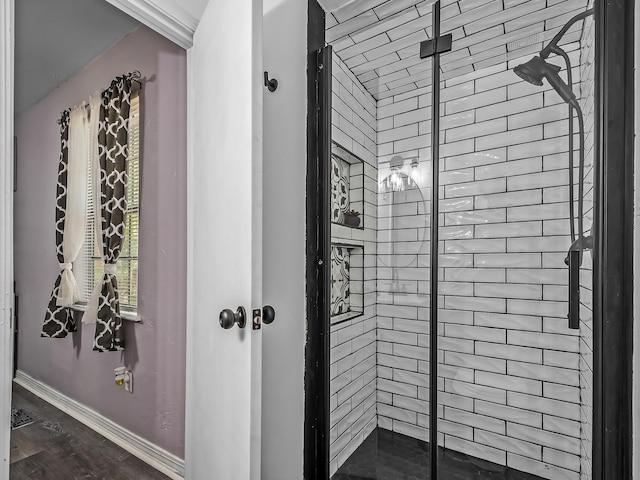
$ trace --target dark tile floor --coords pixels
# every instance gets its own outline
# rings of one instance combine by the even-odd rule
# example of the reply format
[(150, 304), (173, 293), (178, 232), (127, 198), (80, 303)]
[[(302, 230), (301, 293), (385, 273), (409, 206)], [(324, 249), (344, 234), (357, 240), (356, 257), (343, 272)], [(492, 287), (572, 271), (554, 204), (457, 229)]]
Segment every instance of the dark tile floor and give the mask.
[[(429, 480), (428, 443), (410, 437), (383, 429), (376, 428), (341, 467), (331, 480)], [(437, 480), (544, 480), (539, 477), (450, 450), (440, 448), (438, 458), (439, 471)]]
[(90, 479), (109, 480), (168, 480), (167, 476), (159, 472), (110, 441), (18, 385), (13, 384), (13, 408), (22, 408), (34, 418), (35, 423), (11, 431), (10, 480), (86, 480)]

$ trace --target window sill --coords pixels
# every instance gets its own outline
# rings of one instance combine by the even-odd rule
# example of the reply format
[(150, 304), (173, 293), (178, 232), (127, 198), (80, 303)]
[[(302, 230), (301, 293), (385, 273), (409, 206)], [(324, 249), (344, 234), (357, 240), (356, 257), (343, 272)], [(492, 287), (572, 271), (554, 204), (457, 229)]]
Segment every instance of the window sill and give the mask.
[[(137, 312), (129, 311), (123, 310), (125, 311), (121, 311), (121, 317), (125, 320), (136, 322), (141, 322), (142, 318), (138, 314)], [(78, 304), (74, 304), (71, 308), (76, 311), (85, 312), (88, 310), (87, 305)]]

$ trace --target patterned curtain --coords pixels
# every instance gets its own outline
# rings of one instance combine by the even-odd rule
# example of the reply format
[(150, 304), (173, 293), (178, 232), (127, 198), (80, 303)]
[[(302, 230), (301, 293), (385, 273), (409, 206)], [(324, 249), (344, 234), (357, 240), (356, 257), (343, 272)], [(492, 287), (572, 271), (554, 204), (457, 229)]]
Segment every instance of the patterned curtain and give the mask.
[(60, 296), (60, 286), (65, 267), (63, 244), (66, 219), (67, 197), (67, 189), (69, 158), (69, 120), (70, 110), (65, 110), (62, 114), (60, 121), (61, 143), (61, 150), (58, 169), (58, 176), (56, 192), (56, 244), (57, 258), (61, 268), (61, 272), (56, 279), (43, 324), (41, 336), (52, 338), (65, 338), (69, 332), (76, 332), (76, 325), (71, 310), (66, 306), (57, 304)]
[(104, 262), (104, 275), (99, 285), (99, 296), (94, 343), (93, 349), (97, 351), (115, 351), (124, 349), (123, 328), (117, 287), (116, 266), (125, 234), (125, 217), (127, 210), (127, 202), (126, 193), (128, 181), (128, 138), (131, 84), (131, 75), (116, 78), (102, 94), (98, 132), (98, 140), (100, 175), (100, 204), (102, 247), (101, 255)]

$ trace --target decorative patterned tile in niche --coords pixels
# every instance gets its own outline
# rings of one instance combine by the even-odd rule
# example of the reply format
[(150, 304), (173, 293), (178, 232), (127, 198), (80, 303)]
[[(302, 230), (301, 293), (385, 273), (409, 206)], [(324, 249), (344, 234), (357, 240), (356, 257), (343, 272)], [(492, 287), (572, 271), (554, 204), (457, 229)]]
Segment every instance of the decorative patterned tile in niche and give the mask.
[(331, 316), (334, 316), (346, 313), (350, 311), (350, 253), (348, 248), (340, 246), (332, 246), (331, 251)]
[(331, 168), (332, 172), (331, 179), (331, 221), (337, 223), (344, 223), (344, 213), (350, 209), (349, 188), (350, 190), (349, 171), (350, 165), (343, 160), (333, 155), (331, 157)]

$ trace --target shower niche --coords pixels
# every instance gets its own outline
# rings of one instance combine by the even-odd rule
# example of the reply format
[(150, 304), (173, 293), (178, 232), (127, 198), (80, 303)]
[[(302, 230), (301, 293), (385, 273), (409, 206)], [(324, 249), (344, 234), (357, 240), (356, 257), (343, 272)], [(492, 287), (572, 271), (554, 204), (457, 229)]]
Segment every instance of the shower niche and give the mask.
[(364, 229), (364, 161), (333, 141), (331, 160), (331, 223), (353, 228)]
[(364, 273), (363, 246), (353, 243), (344, 243), (337, 239), (333, 239), (331, 247), (331, 320), (333, 324), (352, 319), (363, 314), (364, 309), (363, 286)]
[(332, 141), (331, 170), (331, 301), (330, 311), (332, 324), (340, 323), (362, 315), (364, 311), (364, 244), (356, 232), (364, 230), (364, 161), (338, 144)]

